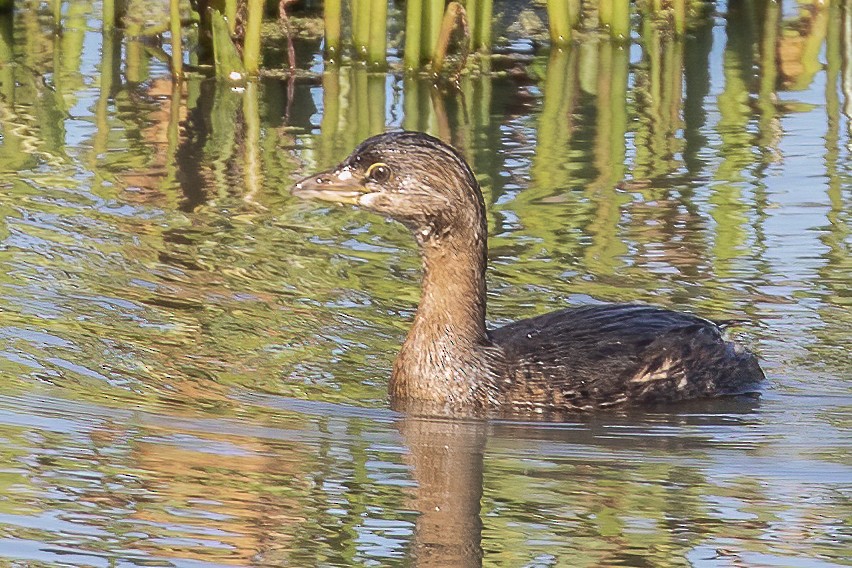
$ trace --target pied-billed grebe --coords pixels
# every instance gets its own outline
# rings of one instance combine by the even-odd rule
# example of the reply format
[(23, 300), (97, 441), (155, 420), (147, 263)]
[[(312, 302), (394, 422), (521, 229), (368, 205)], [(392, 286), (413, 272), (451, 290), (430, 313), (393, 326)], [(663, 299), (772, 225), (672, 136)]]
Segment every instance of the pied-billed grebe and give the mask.
[(719, 324), (696, 316), (645, 305), (616, 304), (575, 307), (519, 321), (495, 330), (486, 330), (485, 317), (486, 219), (483, 199), (476, 177), (457, 151), (431, 136), (415, 132), (395, 132), (375, 136), (363, 142), (345, 161), (328, 171), (306, 178), (293, 187), (294, 196), (355, 205), (394, 218), (409, 227), (417, 240), (423, 260), (422, 296), (411, 329), (394, 364), (389, 390), (394, 401), (437, 405), (450, 410), (474, 409), (493, 410), (528, 409), (538, 411), (580, 410), (750, 392), (765, 377), (755, 357), (744, 349), (723, 339)]

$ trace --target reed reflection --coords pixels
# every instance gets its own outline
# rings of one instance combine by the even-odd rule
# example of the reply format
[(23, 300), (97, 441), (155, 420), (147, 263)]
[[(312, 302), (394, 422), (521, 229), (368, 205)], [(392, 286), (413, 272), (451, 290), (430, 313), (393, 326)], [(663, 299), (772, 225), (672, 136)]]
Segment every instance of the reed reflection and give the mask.
[[(819, 239), (825, 247), (823, 266), (819, 269), (821, 286), (824, 290), (825, 301), (820, 310), (825, 321), (833, 321), (848, 328), (852, 323), (848, 309), (844, 309), (843, 297), (847, 286), (846, 275), (850, 257), (850, 198), (844, 195), (843, 188), (852, 186), (852, 171), (847, 164), (842, 163), (843, 148), (841, 126), (844, 120), (841, 103), (841, 99), (844, 63), (848, 67), (850, 56), (842, 51), (844, 46), (843, 35), (852, 32), (852, 9), (832, 2), (827, 18), (825, 59), (826, 63), (826, 78), (825, 103), (827, 126), (825, 137), (825, 176), (830, 207), (827, 216), (827, 230)], [(831, 346), (831, 341), (824, 341), (835, 332), (830, 328), (819, 329), (815, 333), (823, 338), (822, 345), (811, 348), (811, 356), (842, 371), (847, 357), (841, 350)], [(847, 125), (852, 122), (847, 114), (846, 119)]]
[[(762, 250), (766, 169), (780, 161), (781, 119), (797, 110), (778, 102), (778, 90), (805, 88), (811, 83), (818, 57), (810, 43), (827, 46), (827, 104), (832, 115), (828, 147), (842, 147), (850, 137), (841, 131), (849, 106), (848, 7), (839, 2), (802, 10), (784, 21), (776, 2), (750, 4), (732, 3), (725, 21), (722, 87), (715, 98), (720, 120), (708, 126), (704, 100), (709, 92), (712, 19), (694, 19), (685, 40), (662, 34), (647, 17), (642, 23), (642, 59), (631, 69), (628, 49), (595, 35), (579, 35), (567, 49), (551, 51), (539, 85), (541, 113), (524, 123), (505, 110), (518, 102), (517, 87), (488, 73), (461, 78), (459, 91), (436, 89), (428, 79), (390, 76), (347, 66), (328, 66), (320, 79), (323, 105), (319, 131), (300, 134), (316, 111), (307, 92), (317, 84), (299, 80), (283, 114), (272, 97), (278, 86), (271, 81), (251, 85), (242, 93), (214, 81), (173, 82), (150, 75), (159, 55), (143, 42), (107, 32), (102, 35), (99, 92), (93, 111), (92, 166), (107, 195), (109, 183), (132, 188), (123, 198), (136, 202), (178, 203), (187, 212), (214, 198), (231, 197), (260, 202), (292, 179), (301, 162), (315, 159), (319, 165), (336, 162), (361, 140), (392, 125), (428, 131), (462, 148), (491, 194), (495, 231), (534, 239), (511, 249), (528, 259), (547, 249), (574, 269), (595, 274), (601, 282), (629, 265), (652, 266), (663, 261), (666, 269), (697, 279), (711, 257), (714, 274), (728, 279), (752, 271), (750, 250)], [(17, 32), (5, 14), (0, 58), (24, 60), (25, 66), (3, 65), (3, 169), (16, 172), (41, 160), (61, 160), (70, 108), (85, 94), (82, 78), (84, 35), (91, 8), (81, 5), (68, 12), (61, 37), (44, 33), (50, 27), (38, 10), (19, 10)], [(507, 169), (498, 148), (504, 138), (535, 146), (535, 152), (524, 152)], [(316, 155), (280, 151), (301, 139), (314, 139)], [(844, 160), (828, 155), (829, 179), (839, 179)], [(695, 190), (712, 176), (708, 211), (702, 211), (704, 197)], [(40, 69), (55, 85), (43, 89), (29, 69)], [(507, 198), (504, 187), (528, 179), (533, 183)], [(792, 44), (798, 45), (795, 58), (779, 55)], [(502, 220), (514, 216), (518, 222), (508, 231)], [(515, 90), (515, 100), (507, 102), (506, 91)], [(267, 122), (282, 128), (264, 131)], [(604, 294), (617, 292), (601, 284)], [(120, 137), (122, 152), (113, 152)]]
[(14, 76), (14, 22), (11, 13), (0, 12), (0, 93), (7, 104), (13, 103), (14, 99), (14, 89), (15, 85)]
[[(708, 161), (705, 151), (708, 141), (708, 137), (704, 129), (707, 122), (707, 110), (705, 101), (711, 89), (710, 66), (710, 56), (713, 46), (713, 21), (705, 17), (694, 22), (685, 41), (684, 58), (684, 74), (683, 78), (685, 97), (683, 105), (684, 141), (683, 155), (684, 165), (690, 176), (698, 176), (703, 174)], [(691, 213), (696, 211), (693, 205)]]
[(626, 138), (628, 127), (628, 109), (627, 105), (628, 85), (629, 49), (614, 42), (600, 42), (598, 62), (599, 70), (597, 90), (598, 116), (596, 126), (595, 163), (598, 173), (597, 177), (586, 189), (588, 198), (595, 208), (591, 222), (587, 228), (594, 241), (584, 252), (586, 266), (600, 274), (612, 274), (627, 251), (625, 244), (617, 236), (622, 210), (628, 199), (616, 189), (625, 176)]
[(643, 20), (643, 62), (636, 75), (636, 93), (639, 116), (636, 133), (636, 155), (633, 176), (635, 180), (655, 185), (654, 180), (673, 173), (681, 166), (678, 157), (683, 149), (683, 139), (679, 134), (683, 127), (682, 120), (684, 37), (673, 37), (657, 27), (649, 17)]
[(549, 58), (543, 86), (542, 107), (539, 122), (536, 151), (531, 173), (536, 186), (550, 192), (571, 187), (570, 172), (562, 159), (571, 140), (576, 121), (575, 108), (579, 94), (579, 82), (577, 78), (578, 53), (576, 49), (552, 50)]
[[(823, 67), (819, 57), (826, 36), (831, 8), (837, 2), (826, 2), (806, 1), (797, 4), (798, 14), (791, 20), (783, 22), (783, 26), (778, 38), (777, 49), (779, 61), (778, 69), (783, 87), (789, 90), (801, 90), (810, 85), (814, 77)], [(767, 1), (767, 10), (773, 10), (772, 3)]]
[[(401, 417), (396, 426), (402, 437), (402, 455), (381, 452), (392, 442), (363, 420), (316, 416), (307, 421), (286, 413), (273, 418), (265, 428), (254, 420), (243, 422), (244, 431), (226, 414), (213, 422), (190, 412), (166, 422), (155, 414), (145, 414), (130, 422), (120, 413), (108, 420), (83, 415), (77, 417), (83, 438), (75, 442), (63, 437), (45, 445), (44, 452), (63, 447), (85, 447), (97, 478), (85, 483), (69, 482), (76, 487), (75, 513), (107, 533), (138, 560), (158, 561), (173, 560), (242, 565), (253, 563), (314, 565), (324, 562), (343, 566), (389, 557), (408, 565), (473, 567), (482, 565), (480, 501), (483, 488), (483, 455), (486, 437), (486, 422)], [(408, 491), (393, 483), (384, 489), (376, 480), (406, 464), (415, 486)], [(125, 534), (90, 511), (109, 509), (122, 525), (146, 526), (144, 534)], [(97, 552), (98, 543), (72, 540), (80, 552)], [(15, 446), (0, 456), (6, 465), (20, 453)], [(38, 488), (45, 473), (39, 466), (30, 474)], [(58, 536), (46, 531), (38, 537), (50, 542)], [(379, 545), (369, 546), (370, 537)]]
[(14, 28), (13, 18), (10, 13), (0, 13), (0, 121), (3, 133), (3, 143), (0, 147), (0, 163), (10, 171), (23, 170), (33, 157), (23, 148), (24, 140), (21, 134), (22, 127), (21, 118), (16, 116), (17, 90), (16, 66), (14, 64)]
[(840, 8), (841, 38), (840, 42), (842, 55), (841, 72), (842, 78), (840, 87), (844, 95), (843, 111), (847, 121), (847, 149), (852, 151), (852, 55), (849, 54), (852, 49), (852, 6), (845, 4)]
[[(71, 543), (79, 553), (118, 552), (116, 559), (152, 562), (184, 560), (228, 564), (353, 564), (375, 561), (421, 566), (479, 566), (484, 562), (519, 564), (543, 554), (584, 563), (613, 564), (641, 554), (660, 562), (711, 539), (760, 539), (783, 511), (739, 501), (743, 491), (762, 502), (771, 501), (746, 473), (727, 476), (720, 486), (703, 474), (701, 464), (724, 458), (734, 446), (757, 451), (760, 444), (734, 432), (761, 425), (753, 401), (734, 400), (712, 405), (699, 403), (673, 414), (612, 415), (539, 428), (530, 423), (427, 419), (408, 414), (394, 423), (402, 440), (367, 419), (315, 413), (308, 404), (308, 414), (249, 405), (251, 417), (219, 408), (217, 417), (196, 410), (166, 414), (118, 410), (104, 415), (103, 408), (62, 403), (76, 432), (47, 434), (37, 445), (25, 442), (23, 430), (3, 423), (0, 432), (9, 443), (0, 454), (0, 462), (8, 468), (23, 459), (28, 465), (24, 482), (31, 497), (59, 483), (75, 496), (63, 505), (60, 496), (49, 502), (70, 514), (58, 532), (47, 527), (29, 534), (45, 542)], [(715, 502), (744, 507), (759, 516), (728, 526), (716, 522)], [(98, 540), (74, 531), (77, 522), (97, 528)], [(89, 476), (77, 479), (71, 468), (85, 458)], [(535, 456), (517, 452), (519, 447), (535, 447)], [(45, 407), (56, 413), (58, 400), (48, 399)], [(671, 538), (673, 526), (682, 529), (681, 538)], [(2, 407), (0, 421), (10, 418)]]
[(323, 112), (316, 147), (318, 151), (317, 162), (321, 167), (336, 163), (362, 140), (384, 130), (387, 103), (386, 74), (368, 73), (366, 68), (356, 67), (340, 68), (332, 65), (325, 68), (322, 77), (322, 90)]

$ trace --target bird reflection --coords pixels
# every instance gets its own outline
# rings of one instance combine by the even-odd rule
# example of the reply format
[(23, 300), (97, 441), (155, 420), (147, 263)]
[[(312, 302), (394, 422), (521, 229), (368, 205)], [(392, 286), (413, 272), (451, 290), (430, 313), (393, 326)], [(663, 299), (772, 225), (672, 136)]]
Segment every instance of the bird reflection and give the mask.
[(486, 425), (485, 421), (426, 418), (407, 415), (399, 422), (398, 427), (410, 452), (408, 458), (417, 486), (412, 505), (419, 514), (416, 524), (412, 554), (415, 567), (462, 567), (481, 566), (482, 562), (480, 505), (483, 481), (483, 454), (486, 436)]

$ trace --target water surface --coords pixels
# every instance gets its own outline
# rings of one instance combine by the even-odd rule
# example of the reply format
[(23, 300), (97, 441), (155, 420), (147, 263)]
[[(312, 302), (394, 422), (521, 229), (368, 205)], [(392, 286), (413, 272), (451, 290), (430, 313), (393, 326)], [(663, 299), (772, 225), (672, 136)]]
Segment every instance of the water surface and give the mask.
[[(7, 565), (196, 567), (250, 565), (331, 566), (480, 565), (503, 566), (849, 566), (852, 469), (850, 454), (850, 215), (852, 204), (852, 11), (843, 1), (812, 9), (792, 2), (719, 5), (679, 40), (647, 31), (627, 48), (587, 35), (570, 50), (549, 54), (520, 39), (503, 47), (513, 55), (487, 72), (462, 77), (459, 90), (435, 90), (428, 81), (354, 67), (323, 68), (316, 40), (297, 44), (305, 71), (296, 81), (269, 78), (237, 88), (196, 77), (175, 84), (159, 45), (101, 32), (99, 4), (66, 1), (62, 33), (55, 36), (49, 8), (26, 8), (0, 21), (0, 557)], [(760, 397), (576, 417), (557, 423), (511, 420), (481, 422), (419, 419), (389, 411), (386, 390), (391, 364), (418, 301), (418, 252), (405, 228), (369, 213), (296, 201), (288, 193), (293, 180), (337, 162), (367, 135), (401, 127), (427, 131), (457, 145), (472, 163), (485, 191), (490, 228), (489, 321), (494, 325), (562, 307), (600, 301), (651, 302), (712, 317), (752, 320), (733, 334), (759, 355), (770, 379)]]

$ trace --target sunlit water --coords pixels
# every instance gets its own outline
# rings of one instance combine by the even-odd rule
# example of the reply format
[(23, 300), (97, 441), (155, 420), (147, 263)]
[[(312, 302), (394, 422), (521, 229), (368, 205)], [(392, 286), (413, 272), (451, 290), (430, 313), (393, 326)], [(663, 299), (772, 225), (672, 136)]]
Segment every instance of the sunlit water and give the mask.
[[(461, 93), (433, 91), (429, 83), (345, 67), (324, 73), (315, 41), (297, 44), (307, 75), (293, 82), (266, 80), (239, 90), (194, 78), (175, 88), (158, 47), (100, 33), (99, 7), (75, 1), (65, 5), (64, 32), (54, 37), (49, 10), (20, 9), (13, 24), (4, 18), (0, 67), (0, 552), (5, 565), (132, 566), (220, 566), (479, 565), (506, 566), (831, 566), (851, 563), (852, 467), (850, 456), (850, 212), (852, 208), (852, 18), (841, 1), (813, 14), (787, 2), (708, 16), (682, 43), (647, 33), (627, 50), (589, 37), (562, 54), (529, 56), (495, 65), (496, 74), (462, 78)], [(385, 385), (418, 298), (418, 257), (406, 229), (366, 212), (299, 202), (287, 193), (294, 179), (340, 160), (366, 135), (400, 127), (426, 130), (458, 145), (474, 165), (486, 193), (490, 225), (489, 319), (494, 325), (561, 307), (598, 301), (648, 301), (713, 317), (751, 320), (735, 335), (760, 356), (769, 378), (761, 397), (577, 417), (562, 423), (429, 421), (389, 411)]]

